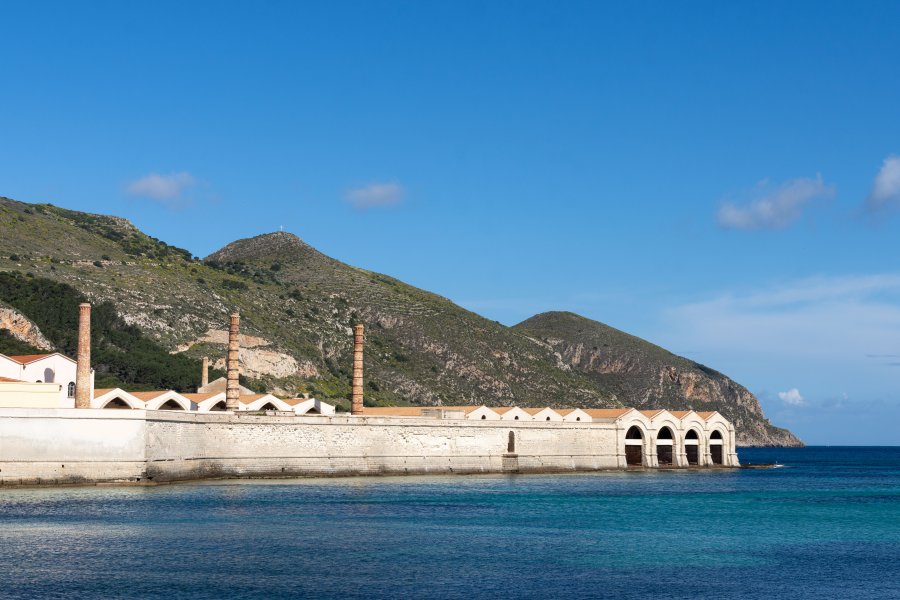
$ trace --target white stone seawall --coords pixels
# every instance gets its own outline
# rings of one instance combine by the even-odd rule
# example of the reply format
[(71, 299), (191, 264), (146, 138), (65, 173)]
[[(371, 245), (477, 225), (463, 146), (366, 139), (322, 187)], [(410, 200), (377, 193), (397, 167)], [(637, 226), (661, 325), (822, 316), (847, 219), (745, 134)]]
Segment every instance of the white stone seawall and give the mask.
[[(613, 423), (561, 423), (463, 420), (401, 417), (301, 416), (273, 416), (133, 410), (0, 408), (0, 485), (74, 484), (81, 483), (145, 483), (220, 478), (273, 477), (311, 477), (370, 475), (570, 472), (625, 468), (624, 433)], [(515, 436), (515, 452), (507, 453), (510, 432)]]

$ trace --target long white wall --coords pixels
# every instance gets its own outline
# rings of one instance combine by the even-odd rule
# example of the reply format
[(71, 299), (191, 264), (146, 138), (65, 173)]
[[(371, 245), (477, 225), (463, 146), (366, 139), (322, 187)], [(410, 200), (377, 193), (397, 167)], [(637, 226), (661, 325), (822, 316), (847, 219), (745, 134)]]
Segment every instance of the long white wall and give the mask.
[[(623, 425), (614, 423), (585, 423), (447, 420), (424, 418), (325, 416), (273, 416), (133, 410), (0, 408), (0, 484), (44, 484), (106, 482), (157, 482), (222, 477), (329, 476), (393, 474), (584, 471), (625, 468)], [(508, 452), (509, 433), (515, 436), (514, 452)]]

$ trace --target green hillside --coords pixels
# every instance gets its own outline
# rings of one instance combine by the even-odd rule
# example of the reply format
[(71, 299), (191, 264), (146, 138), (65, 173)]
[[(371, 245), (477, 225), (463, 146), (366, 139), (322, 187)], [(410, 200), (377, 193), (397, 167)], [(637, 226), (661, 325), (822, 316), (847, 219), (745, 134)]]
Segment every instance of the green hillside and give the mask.
[[(754, 396), (724, 376), (613, 329), (582, 319), (592, 329), (585, 339), (575, 338), (567, 321), (539, 316), (511, 329), (466, 310), (441, 297), (386, 276), (349, 266), (324, 255), (290, 233), (273, 233), (231, 243), (203, 260), (148, 236), (123, 219), (0, 199), (0, 272), (19, 271), (18, 278), (44, 279), (63, 284), (97, 304), (108, 302), (110, 312), (159, 347), (195, 364), (204, 354), (221, 361), (229, 312), (236, 309), (242, 314), (241, 331), (245, 336), (241, 367), (268, 388), (284, 394), (308, 392), (347, 408), (354, 322), (367, 324), (367, 404), (473, 404), (571, 407), (658, 406), (674, 409), (714, 407), (739, 423), (739, 439), (745, 444), (791, 444), (799, 441), (767, 423)], [(633, 369), (596, 369), (571, 354), (570, 345), (603, 348), (605, 361), (634, 365)], [(20, 300), (0, 294), (0, 298), (32, 318)], [(656, 392), (661, 374), (683, 383), (665, 384)], [(110, 373), (126, 373), (137, 383), (138, 374), (111, 366)]]

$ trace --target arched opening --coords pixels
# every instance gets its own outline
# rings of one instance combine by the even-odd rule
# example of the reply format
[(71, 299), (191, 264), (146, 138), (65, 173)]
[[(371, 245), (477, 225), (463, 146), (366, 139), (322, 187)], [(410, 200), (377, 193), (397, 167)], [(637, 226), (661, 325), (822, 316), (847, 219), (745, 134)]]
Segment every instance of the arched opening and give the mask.
[(508, 441), (507, 452), (511, 454), (515, 452), (515, 435), (513, 431), (510, 431), (508, 435)]
[(210, 412), (217, 411), (226, 411), (226, 405), (224, 401), (219, 401), (210, 408)]
[(580, 421), (581, 420), (580, 417), (576, 417), (576, 421)]
[(722, 465), (724, 461), (723, 458), (724, 457), (723, 446), (724, 442), (720, 431), (716, 430), (710, 435), (710, 453), (713, 465)]
[(51, 368), (44, 368), (44, 380), (48, 383), (54, 383), (55, 375), (55, 371)]
[(129, 409), (131, 408), (129, 404), (120, 398), (114, 398), (108, 402), (102, 407), (105, 409)]
[(262, 411), (273, 410), (278, 410), (279, 409), (270, 402), (268, 402), (258, 409), (258, 410)]
[(486, 415), (481, 415), (480, 419), (482, 420), (486, 420)]
[(184, 410), (182, 406), (177, 402), (173, 399), (170, 399), (160, 406), (157, 410), (175, 410), (177, 411)]
[(696, 430), (692, 429), (686, 433), (684, 444), (688, 465), (699, 465), (699, 436)]
[(75, 389), (76, 387), (75, 382), (69, 382), (67, 388), (67, 397), (70, 398), (74, 398), (75, 394)]
[(631, 426), (626, 434), (625, 447), (626, 461), (627, 465), (639, 466), (643, 465), (643, 436), (641, 430), (636, 426)]
[(549, 417), (548, 415), (546, 418), (546, 421), (550, 421), (551, 419), (550, 415)]
[(519, 416), (517, 414), (514, 418), (514, 420), (519, 420)]
[(657, 449), (657, 461), (660, 466), (672, 466), (674, 463), (673, 457), (674, 439), (673, 433), (669, 427), (662, 427), (658, 432), (656, 445)]

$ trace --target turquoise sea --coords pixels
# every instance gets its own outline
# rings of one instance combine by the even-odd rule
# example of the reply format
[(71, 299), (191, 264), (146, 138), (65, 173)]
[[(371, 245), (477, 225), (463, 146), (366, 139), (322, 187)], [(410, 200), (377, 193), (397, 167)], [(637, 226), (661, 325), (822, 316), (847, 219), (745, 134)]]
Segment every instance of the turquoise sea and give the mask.
[(900, 598), (900, 448), (803, 448), (740, 450), (742, 462), (778, 461), (786, 467), (769, 470), (627, 472), (574, 475), (425, 477), (235, 482), (162, 486), (0, 490), (0, 595), (4, 598), (410, 598)]

